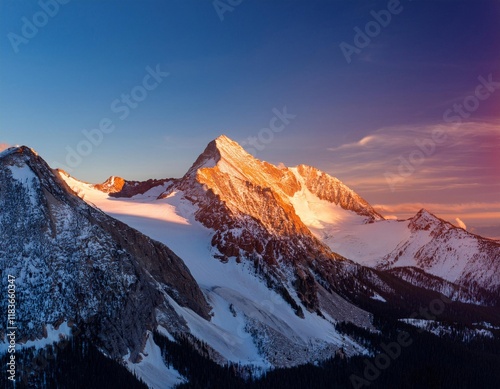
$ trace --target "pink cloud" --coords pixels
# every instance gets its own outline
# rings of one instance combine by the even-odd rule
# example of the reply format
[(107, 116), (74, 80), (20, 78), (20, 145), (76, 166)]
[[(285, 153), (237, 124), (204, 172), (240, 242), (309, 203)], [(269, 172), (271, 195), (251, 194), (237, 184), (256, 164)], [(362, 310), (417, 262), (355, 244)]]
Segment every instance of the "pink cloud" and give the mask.
[[(485, 123), (467, 122), (459, 125), (442, 123), (422, 126), (399, 126), (380, 129), (364, 135), (358, 140), (330, 147), (330, 166), (325, 169), (330, 174), (340, 179), (372, 203), (403, 203), (420, 201), (425, 203), (496, 202), (500, 189), (500, 122)], [(440, 135), (439, 143), (434, 142), (436, 134)]]
[(495, 238), (500, 230), (500, 202), (498, 201), (500, 188), (500, 121), (487, 123), (483, 122), (464, 122), (459, 125), (443, 123), (420, 126), (398, 126), (380, 129), (363, 135), (356, 140), (334, 145), (328, 149), (331, 153), (330, 166), (326, 169), (328, 173), (338, 178), (357, 192), (375, 207), (378, 212), (389, 218), (407, 219), (415, 215), (420, 209), (424, 208), (453, 224), (465, 226), (461, 220), (466, 220), (469, 231)]

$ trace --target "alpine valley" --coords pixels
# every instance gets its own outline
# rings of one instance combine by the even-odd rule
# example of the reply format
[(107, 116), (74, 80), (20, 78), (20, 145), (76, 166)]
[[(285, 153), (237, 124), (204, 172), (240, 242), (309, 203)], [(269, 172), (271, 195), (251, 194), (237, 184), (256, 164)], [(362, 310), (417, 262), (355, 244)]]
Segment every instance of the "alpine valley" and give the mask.
[[(85, 183), (63, 171), (51, 169), (35, 151), (22, 145), (0, 153), (0, 265), (2, 290), (7, 294), (10, 274), (15, 280), (16, 380), (19, 386), (42, 388), (363, 388), (499, 388), (500, 380), (500, 242), (475, 235), (438, 218), (423, 208), (409, 220), (386, 220), (368, 202), (337, 179), (313, 167), (302, 165), (290, 168), (259, 161), (224, 134), (210, 143), (182, 178), (136, 182), (113, 176), (101, 184)], [(0, 350), (3, 366), (10, 360), (7, 316), (0, 324)], [(0, 380), (5, 387), (14, 386), (4, 371)], [(3, 312), (7, 312), (8, 298), (2, 298)]]

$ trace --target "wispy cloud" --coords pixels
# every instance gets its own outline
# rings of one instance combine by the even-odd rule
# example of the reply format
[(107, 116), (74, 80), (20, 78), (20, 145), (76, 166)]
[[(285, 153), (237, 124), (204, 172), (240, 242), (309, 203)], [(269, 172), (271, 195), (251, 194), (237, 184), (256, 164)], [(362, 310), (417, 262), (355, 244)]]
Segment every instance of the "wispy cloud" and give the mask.
[[(458, 125), (444, 124), (428, 126), (404, 126), (380, 129), (354, 142), (333, 146), (327, 149), (332, 152), (332, 171), (341, 178), (348, 178), (351, 184), (355, 183), (359, 190), (373, 190), (377, 187), (381, 190), (387, 190), (387, 177), (391, 175), (406, 178), (397, 181), (396, 190), (405, 191), (456, 189), (463, 188), (477, 189), (483, 186), (489, 187), (494, 183), (500, 183), (500, 124), (472, 123)], [(439, 142), (433, 140), (440, 135)]]
[(354, 149), (368, 145), (368, 143), (377, 139), (375, 135), (371, 135), (363, 138), (360, 141), (341, 145), (337, 147), (328, 148), (329, 151), (336, 151), (343, 150)]
[[(411, 217), (422, 208), (426, 209), (451, 223), (462, 226), (466, 225), (470, 231), (482, 232), (487, 231), (496, 231), (500, 226), (500, 155), (500, 124), (496, 122), (490, 123), (469, 122), (458, 125), (445, 123), (423, 126), (401, 126), (381, 129), (364, 135), (361, 139), (329, 147), (331, 163), (328, 172), (338, 177), (372, 203), (376, 203), (375, 208), (386, 217), (404, 219)], [(391, 187), (387, 177), (397, 177), (395, 189)], [(439, 142), (434, 141), (439, 134)]]

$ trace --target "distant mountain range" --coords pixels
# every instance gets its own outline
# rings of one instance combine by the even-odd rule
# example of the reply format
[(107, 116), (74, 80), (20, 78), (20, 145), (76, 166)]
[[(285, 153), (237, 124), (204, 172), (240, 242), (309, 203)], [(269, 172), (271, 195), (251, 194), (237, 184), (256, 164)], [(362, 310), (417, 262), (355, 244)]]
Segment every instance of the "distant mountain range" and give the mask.
[[(250, 374), (257, 377), (269, 370), (322, 361), (334, 357), (372, 356), (373, 352), (364, 340), (341, 329), (340, 322), (376, 335), (380, 316), (418, 326), (427, 318), (418, 313), (434, 299), (446, 300), (448, 308), (436, 321), (460, 332), (467, 328), (468, 338), (495, 337), (500, 324), (500, 242), (478, 236), (452, 225), (423, 210), (408, 220), (385, 220), (366, 200), (335, 178), (311, 166), (278, 167), (253, 157), (235, 142), (223, 135), (211, 142), (182, 178), (136, 182), (113, 176), (102, 184), (86, 184), (60, 170), (52, 170), (34, 151), (26, 147), (12, 148), (0, 153), (0, 269), (2, 273), (2, 288), (7, 289), (6, 273), (17, 279), (19, 343), (40, 348), (57, 340), (62, 328), (85, 328), (84, 337), (106, 356), (124, 365), (152, 388), (169, 387), (186, 381), (181, 371), (167, 364), (152, 336), (156, 332), (175, 342), (185, 338), (200, 355), (220, 365), (236, 364), (240, 375)], [(6, 329), (0, 326), (0, 334), (5, 341)]]

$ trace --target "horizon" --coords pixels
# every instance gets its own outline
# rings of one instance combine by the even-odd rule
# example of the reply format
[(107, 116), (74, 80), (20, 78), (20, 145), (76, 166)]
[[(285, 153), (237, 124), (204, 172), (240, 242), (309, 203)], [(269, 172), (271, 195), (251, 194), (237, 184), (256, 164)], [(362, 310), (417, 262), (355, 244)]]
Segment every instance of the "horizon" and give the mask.
[(229, 10), (216, 9), (212, 2), (106, 2), (58, 1), (51, 9), (40, 6), (42, 2), (22, 3), (8, 0), (0, 4), (2, 30), (0, 87), (0, 149), (18, 143), (36, 149), (52, 168), (61, 168), (80, 180), (98, 184), (113, 175), (130, 180), (181, 177), (209, 142), (223, 132), (260, 160), (291, 166), (308, 164), (336, 177), (359, 194), (386, 217), (409, 218), (421, 208), (481, 236), (500, 239), (500, 116), (500, 89), (498, 23), (500, 5), (497, 1), (467, 2), (415, 2), (405, 1), (362, 3), (282, 1), (243, 2)]

